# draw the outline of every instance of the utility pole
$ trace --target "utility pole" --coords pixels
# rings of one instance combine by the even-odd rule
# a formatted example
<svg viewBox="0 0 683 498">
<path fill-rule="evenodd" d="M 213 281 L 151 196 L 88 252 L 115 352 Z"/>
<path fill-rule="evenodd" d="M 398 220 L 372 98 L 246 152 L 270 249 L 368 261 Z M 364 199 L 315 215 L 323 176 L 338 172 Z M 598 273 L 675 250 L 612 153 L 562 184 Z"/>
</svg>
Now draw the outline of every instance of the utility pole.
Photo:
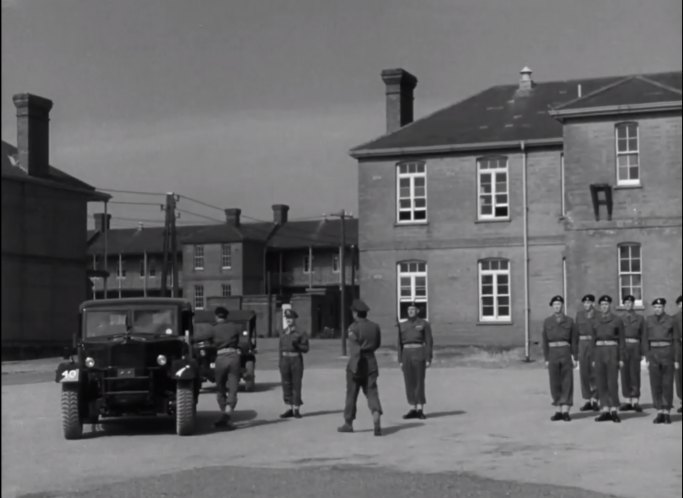
<svg viewBox="0 0 683 498">
<path fill-rule="evenodd" d="M 176 218 L 180 215 L 176 211 L 176 203 L 177 199 L 175 194 L 171 193 L 170 199 L 171 207 L 170 205 L 171 216 L 170 214 L 171 222 L 170 230 L 171 234 L 170 238 L 171 238 L 170 244 L 172 252 L 171 254 L 172 268 L 172 297 L 179 297 L 178 266 L 178 258 L 177 235 Z"/>
<path fill-rule="evenodd" d="M 173 279 L 173 295 L 175 295 L 177 288 L 177 263 L 176 265 L 177 253 L 176 247 L 175 221 L 176 215 L 175 210 L 176 198 L 173 192 L 166 193 L 166 203 L 160 207 L 165 211 L 165 221 L 163 235 L 163 256 L 161 282 L 161 296 L 166 298 L 168 289 L 168 282 L 169 270 L 171 270 L 171 275 Z"/>
<path fill-rule="evenodd" d="M 345 263 L 346 244 L 345 221 L 347 214 L 343 209 L 336 213 L 327 214 L 326 216 L 339 217 L 341 222 L 340 227 L 340 246 L 339 250 L 340 268 L 340 281 L 339 285 L 340 289 L 340 331 L 342 351 L 342 356 L 347 356 L 347 341 L 346 318 L 346 312 L 345 271 L 346 261 Z"/>
</svg>

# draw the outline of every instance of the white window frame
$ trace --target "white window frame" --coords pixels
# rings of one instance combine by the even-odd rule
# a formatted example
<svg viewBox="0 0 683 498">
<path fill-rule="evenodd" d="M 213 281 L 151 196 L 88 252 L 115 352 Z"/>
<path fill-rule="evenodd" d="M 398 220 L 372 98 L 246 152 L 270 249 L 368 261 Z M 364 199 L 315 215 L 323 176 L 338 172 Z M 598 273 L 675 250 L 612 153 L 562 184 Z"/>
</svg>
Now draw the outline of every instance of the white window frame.
<svg viewBox="0 0 683 498">
<path fill-rule="evenodd" d="M 232 269 L 232 247 L 230 243 L 221 244 L 221 269 Z"/>
<path fill-rule="evenodd" d="M 428 265 L 426 261 L 418 260 L 411 260 L 407 261 L 402 261 L 397 263 L 397 278 L 396 282 L 397 288 L 397 315 L 400 321 L 408 318 L 401 314 L 401 303 L 414 302 L 425 304 L 426 312 L 422 318 L 427 319 L 429 314 L 428 272 Z M 424 292 L 418 295 L 418 285 L 419 279 L 424 279 Z M 401 292 L 407 287 L 408 293 Z"/>
<path fill-rule="evenodd" d="M 222 283 L 221 286 L 221 296 L 224 297 L 231 297 L 232 295 L 232 289 L 231 284 Z"/>
<path fill-rule="evenodd" d="M 427 178 L 426 165 L 424 161 L 415 161 L 411 162 L 403 162 L 396 165 L 396 222 L 399 224 L 424 224 L 428 222 Z M 402 179 L 408 184 L 403 189 L 408 189 L 407 195 L 402 196 Z M 423 188 L 423 196 L 416 193 L 418 188 Z M 401 213 L 408 213 L 408 219 L 401 218 Z M 401 207 L 401 201 L 407 201 L 407 206 Z M 424 217 L 417 217 L 415 213 L 424 213 Z M 416 183 L 423 183 L 423 186 L 417 186 Z M 416 204 L 424 204 L 424 206 L 419 206 Z"/>
<path fill-rule="evenodd" d="M 489 258 L 478 261 L 479 322 L 508 323 L 512 321 L 511 269 L 510 260 L 503 258 Z M 493 315 L 484 315 L 484 298 L 493 298 Z M 500 302 L 501 298 L 507 298 L 508 315 L 502 315 L 499 309 L 502 306 Z M 491 293 L 484 293 L 484 277 L 491 277 L 491 283 L 485 285 L 490 285 L 492 289 Z M 500 286 L 506 285 L 499 282 L 501 276 L 507 277 L 507 293 L 500 292 Z M 497 268 L 484 267 L 497 262 Z M 505 268 L 501 268 L 501 263 L 505 263 Z"/>
<path fill-rule="evenodd" d="M 642 244 L 634 242 L 624 242 L 617 245 L 617 257 L 619 302 L 623 304 L 623 298 L 627 295 L 632 294 L 636 299 L 633 306 L 643 307 L 643 253 Z M 632 262 L 638 260 L 639 271 L 632 271 Z M 639 256 L 635 259 L 632 255 L 632 248 L 638 247 Z M 629 271 L 622 271 L 622 262 L 628 261 Z M 622 248 L 628 248 L 628 258 L 622 258 Z M 634 285 L 631 279 L 636 276 L 639 277 L 639 285 Z M 628 285 L 622 284 L 623 279 L 629 279 Z M 621 292 L 625 288 L 629 289 L 625 292 Z M 639 289 L 639 292 L 634 291 L 634 289 Z"/>
<path fill-rule="evenodd" d="M 204 285 L 195 284 L 193 290 L 193 299 L 195 310 L 203 310 L 205 306 L 204 289 Z"/>
<path fill-rule="evenodd" d="M 641 183 L 640 179 L 641 177 L 640 156 L 639 147 L 640 140 L 639 135 L 639 125 L 635 122 L 620 122 L 615 125 L 615 162 L 617 185 L 622 186 L 639 186 Z M 620 157 L 627 157 L 628 166 L 626 167 L 627 173 L 626 179 L 621 177 Z M 631 157 L 635 157 L 638 176 L 634 179 L 630 178 L 631 170 Z M 620 150 L 620 139 L 619 130 L 626 130 L 626 135 L 621 139 L 626 141 L 626 150 Z M 629 140 L 635 138 L 636 143 L 636 148 L 631 150 Z M 635 127 L 635 137 L 629 134 L 630 127 Z"/>
<path fill-rule="evenodd" d="M 204 245 L 193 245 L 193 266 L 194 270 L 204 270 L 204 262 L 205 264 L 204 255 Z"/>
<path fill-rule="evenodd" d="M 477 159 L 477 219 L 484 221 L 494 220 L 497 221 L 505 221 L 510 220 L 510 193 L 509 162 L 507 156 L 485 156 Z M 482 213 L 483 206 L 482 201 L 483 196 L 490 197 L 491 201 L 491 213 L 487 214 Z M 491 183 L 490 183 L 491 192 L 483 192 L 482 187 L 482 179 L 483 175 L 490 175 Z M 497 174 L 505 173 L 505 190 L 498 190 Z M 499 208 L 506 208 L 507 212 L 505 215 L 497 215 L 495 210 Z M 505 196 L 506 201 L 502 202 L 497 199 L 498 196 Z M 500 166 L 502 162 L 505 166 Z"/>
</svg>

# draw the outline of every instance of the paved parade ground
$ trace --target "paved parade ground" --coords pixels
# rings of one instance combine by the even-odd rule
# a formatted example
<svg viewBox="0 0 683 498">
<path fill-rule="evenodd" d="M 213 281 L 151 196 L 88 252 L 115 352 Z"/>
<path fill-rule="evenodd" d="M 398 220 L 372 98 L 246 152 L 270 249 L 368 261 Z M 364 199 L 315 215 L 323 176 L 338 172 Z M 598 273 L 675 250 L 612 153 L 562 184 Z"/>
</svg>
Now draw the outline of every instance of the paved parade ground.
<svg viewBox="0 0 683 498">
<path fill-rule="evenodd" d="M 384 437 L 372 437 L 372 421 L 361 393 L 355 434 L 338 434 L 335 428 L 341 424 L 345 388 L 343 362 L 337 355 L 326 362 L 312 358 L 304 375 L 304 419 L 281 421 L 277 415 L 283 411 L 278 373 L 271 362 L 261 362 L 256 393 L 239 393 L 237 431 L 221 432 L 211 425 L 217 415 L 215 395 L 209 388 L 200 395 L 198 435 L 178 438 L 171 420 L 147 420 L 97 427 L 93 434 L 89 425 L 84 440 L 65 441 L 62 436 L 59 406 L 60 387 L 50 380 L 51 363 L 45 361 L 23 368 L 20 363 L 3 365 L 2 408 L 2 497 L 55 497 L 60 496 L 117 497 L 176 496 L 323 497 L 332 496 L 379 497 L 430 496 L 439 497 L 584 497 L 615 496 L 640 498 L 680 496 L 682 486 L 681 415 L 674 415 L 672 425 L 653 425 L 647 374 L 643 372 L 645 414 L 624 414 L 622 424 L 593 422 L 594 414 L 575 414 L 572 422 L 551 422 L 547 374 L 538 363 L 474 364 L 463 361 L 438 362 L 427 374 L 427 421 L 405 421 L 400 417 L 406 410 L 401 373 L 386 354 L 378 382 L 384 410 Z"/>
</svg>

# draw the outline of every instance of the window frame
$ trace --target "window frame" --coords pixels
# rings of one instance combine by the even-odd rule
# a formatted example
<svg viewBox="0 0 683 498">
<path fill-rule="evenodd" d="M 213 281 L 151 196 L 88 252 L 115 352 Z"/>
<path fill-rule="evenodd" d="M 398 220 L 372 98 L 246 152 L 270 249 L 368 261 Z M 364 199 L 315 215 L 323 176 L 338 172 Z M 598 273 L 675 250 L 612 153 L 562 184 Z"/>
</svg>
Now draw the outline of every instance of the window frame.
<svg viewBox="0 0 683 498">
<path fill-rule="evenodd" d="M 619 303 L 623 303 L 623 297 L 629 294 L 634 295 L 636 299 L 634 303 L 634 307 L 643 308 L 644 306 L 643 291 L 644 287 L 643 282 L 643 248 L 641 243 L 635 242 L 624 242 L 617 244 L 617 282 L 619 299 Z M 637 272 L 630 271 L 626 272 L 622 272 L 622 259 L 621 252 L 622 248 L 629 248 L 628 262 L 634 261 L 632 254 L 632 247 L 638 247 L 639 251 L 638 261 L 640 270 Z M 634 286 L 631 284 L 627 286 L 622 285 L 622 277 L 631 277 L 636 275 L 639 276 L 640 281 L 639 288 L 640 299 L 637 299 L 637 294 L 633 292 Z M 623 287 L 628 287 L 629 291 L 625 294 L 622 293 Z M 631 265 L 629 262 L 629 268 Z"/>
<path fill-rule="evenodd" d="M 205 260 L 204 245 L 198 244 L 193 245 L 193 270 L 204 270 Z"/>
<path fill-rule="evenodd" d="M 478 276 L 478 314 L 480 323 L 512 323 L 512 302 L 511 263 L 510 259 L 496 257 L 494 258 L 486 258 L 478 260 L 477 264 Z M 483 301 L 484 297 L 493 297 L 494 316 L 484 315 L 484 306 Z M 499 294 L 498 290 L 500 285 L 498 277 L 502 275 L 507 276 L 507 284 L 508 290 L 507 294 Z M 508 297 L 508 315 L 501 315 L 499 311 L 500 304 L 499 297 Z M 492 263 L 491 262 L 506 263 L 506 269 L 483 269 L 484 263 Z M 491 276 L 492 294 L 483 294 L 484 280 L 484 276 Z"/>
<path fill-rule="evenodd" d="M 397 163 L 395 171 L 396 179 L 395 190 L 396 200 L 396 223 L 401 225 L 420 224 L 424 224 L 428 223 L 428 199 L 427 178 L 426 161 L 405 161 Z M 401 197 L 401 179 L 407 179 L 409 183 L 408 187 L 409 191 L 409 197 Z M 421 178 L 423 182 L 424 196 L 416 196 L 415 192 L 416 188 L 416 180 Z M 401 200 L 408 200 L 410 204 L 410 208 L 401 208 Z M 417 199 L 424 199 L 424 207 L 417 207 L 415 204 Z M 410 219 L 401 219 L 401 212 L 410 212 Z M 424 218 L 419 219 L 415 217 L 415 212 L 424 212 Z M 417 171 L 410 172 L 411 165 Z M 406 167 L 407 171 L 401 170 Z"/>
<path fill-rule="evenodd" d="M 616 182 L 617 186 L 641 186 L 640 137 L 640 127 L 638 123 L 633 121 L 615 123 L 614 128 L 615 152 L 615 168 Z M 636 180 L 630 178 L 630 171 L 631 167 L 630 160 L 627 169 L 629 178 L 623 179 L 620 176 L 620 165 L 619 161 L 620 157 L 636 156 L 638 177 Z M 635 135 L 636 145 L 635 151 L 630 149 L 628 144 L 631 137 L 628 131 L 630 126 L 634 126 L 636 131 Z M 622 138 L 626 141 L 627 149 L 623 151 L 619 151 L 619 130 L 626 129 L 626 135 Z"/>
<path fill-rule="evenodd" d="M 221 283 L 221 297 L 231 297 L 232 295 L 232 288 L 231 284 L 227 283 Z M 227 292 L 226 294 L 226 290 L 227 288 Z"/>
<path fill-rule="evenodd" d="M 195 284 L 193 287 L 193 302 L 195 310 L 201 310 L 205 309 L 205 305 L 204 286 L 200 284 Z M 202 304 L 198 305 L 198 299 L 201 299 L 201 303 Z"/>
<path fill-rule="evenodd" d="M 228 243 L 222 243 L 221 246 L 221 270 L 228 270 L 232 268 L 232 245 Z"/>
<path fill-rule="evenodd" d="M 510 193 L 510 185 L 509 160 L 508 156 L 498 155 L 492 155 L 488 156 L 483 156 L 476 159 L 477 183 L 477 221 L 509 221 L 511 218 Z M 482 193 L 482 175 L 488 172 L 491 176 L 491 192 L 487 193 Z M 482 196 L 491 196 L 491 214 L 482 214 Z M 498 173 L 505 173 L 505 192 L 499 192 L 496 190 L 497 186 L 496 177 Z M 483 163 L 489 164 L 494 161 L 499 165 L 501 160 L 504 161 L 504 167 L 497 166 L 495 167 L 482 168 Z M 496 215 L 496 209 L 504 207 L 508 210 L 506 215 Z M 499 195 L 505 195 L 508 200 L 504 203 L 497 203 L 496 198 Z"/>
<path fill-rule="evenodd" d="M 429 289 L 428 291 L 429 281 L 428 272 L 429 266 L 426 260 L 411 259 L 397 262 L 396 267 L 396 288 L 397 302 L 396 315 L 400 321 L 407 319 L 407 316 L 402 315 L 401 303 L 415 302 L 424 304 L 425 314 L 420 318 L 428 319 L 429 315 Z M 402 277 L 406 277 L 410 278 L 410 296 L 403 297 L 402 292 Z M 418 287 L 416 281 L 420 277 L 424 277 L 424 296 L 418 296 L 416 291 Z M 418 265 L 416 271 L 411 271 L 410 265 Z M 408 265 L 408 270 L 404 271 L 401 265 Z M 422 264 L 423 270 L 419 269 Z"/>
</svg>

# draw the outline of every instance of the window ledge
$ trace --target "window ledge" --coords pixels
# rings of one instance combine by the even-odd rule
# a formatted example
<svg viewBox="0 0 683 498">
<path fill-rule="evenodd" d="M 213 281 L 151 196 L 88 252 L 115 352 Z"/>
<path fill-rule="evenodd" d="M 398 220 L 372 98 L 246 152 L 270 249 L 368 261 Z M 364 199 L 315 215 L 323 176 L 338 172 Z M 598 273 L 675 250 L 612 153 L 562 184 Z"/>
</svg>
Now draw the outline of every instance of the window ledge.
<svg viewBox="0 0 683 498">
<path fill-rule="evenodd" d="M 638 189 L 642 189 L 644 185 L 640 184 L 628 185 L 624 184 L 626 185 L 617 185 L 612 188 L 615 190 L 621 190 Z"/>
<path fill-rule="evenodd" d="M 402 227 L 421 226 L 425 226 L 429 225 L 429 221 L 412 221 L 408 222 L 394 222 L 394 227 Z"/>
<path fill-rule="evenodd" d="M 507 218 L 486 219 L 479 219 L 475 220 L 475 224 L 497 223 L 506 222 L 511 222 L 511 218 L 507 216 Z"/>
<path fill-rule="evenodd" d="M 477 321 L 476 324 L 478 326 L 492 325 L 495 326 L 501 325 L 506 326 L 513 325 L 513 321 Z"/>
</svg>

